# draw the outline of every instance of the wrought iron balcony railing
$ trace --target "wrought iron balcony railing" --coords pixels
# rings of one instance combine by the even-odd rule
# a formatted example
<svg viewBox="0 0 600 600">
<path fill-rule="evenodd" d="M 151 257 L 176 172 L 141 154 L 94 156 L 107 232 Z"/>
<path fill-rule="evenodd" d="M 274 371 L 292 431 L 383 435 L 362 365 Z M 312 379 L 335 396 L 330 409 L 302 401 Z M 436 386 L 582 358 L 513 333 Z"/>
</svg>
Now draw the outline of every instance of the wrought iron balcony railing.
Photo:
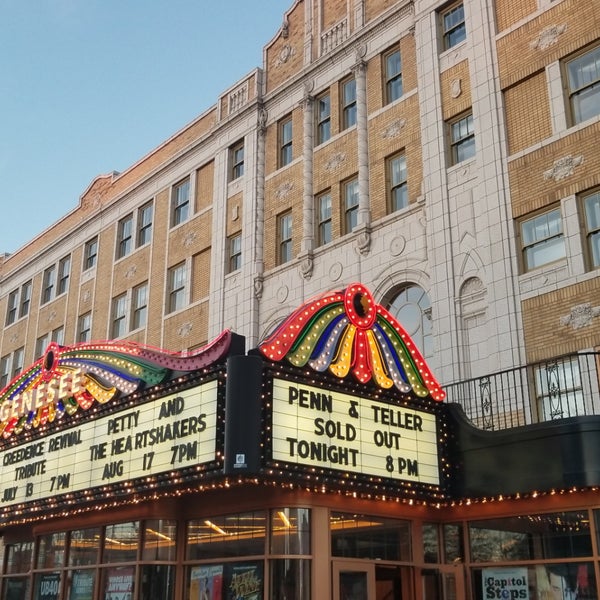
<svg viewBox="0 0 600 600">
<path fill-rule="evenodd" d="M 446 385 L 447 401 L 460 404 L 468 417 L 476 427 L 487 430 L 496 430 L 521 426 L 533 423 L 584 415 L 600 415 L 600 352 L 584 352 L 563 356 L 513 369 Z"/>
</svg>

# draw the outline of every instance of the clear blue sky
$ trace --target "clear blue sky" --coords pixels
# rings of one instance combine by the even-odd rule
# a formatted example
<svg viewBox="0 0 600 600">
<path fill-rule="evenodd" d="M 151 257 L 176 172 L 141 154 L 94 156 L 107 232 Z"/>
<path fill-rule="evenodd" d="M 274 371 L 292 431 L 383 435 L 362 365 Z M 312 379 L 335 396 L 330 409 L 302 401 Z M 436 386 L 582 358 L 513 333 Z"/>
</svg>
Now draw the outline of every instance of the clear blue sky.
<svg viewBox="0 0 600 600">
<path fill-rule="evenodd" d="M 217 102 L 218 95 L 256 67 L 262 67 L 262 48 L 278 31 L 285 12 L 293 5 L 291 0 L 45 0 L 0 0 L 0 252 L 13 252 L 78 205 L 80 196 L 97 175 L 124 170 Z"/>
</svg>

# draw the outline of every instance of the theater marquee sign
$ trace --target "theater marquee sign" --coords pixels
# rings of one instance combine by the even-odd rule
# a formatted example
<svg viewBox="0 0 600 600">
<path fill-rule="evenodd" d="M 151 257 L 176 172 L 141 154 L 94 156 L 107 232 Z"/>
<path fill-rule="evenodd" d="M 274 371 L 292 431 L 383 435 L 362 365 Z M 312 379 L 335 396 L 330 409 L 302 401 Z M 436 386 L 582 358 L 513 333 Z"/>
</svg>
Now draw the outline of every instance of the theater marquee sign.
<svg viewBox="0 0 600 600">
<path fill-rule="evenodd" d="M 310 466 L 354 472 L 368 475 L 435 485 L 440 484 L 436 420 L 436 416 L 427 412 L 380 402 L 280 379 L 273 379 L 273 459 Z"/>
<path fill-rule="evenodd" d="M 0 507 L 86 490 L 143 477 L 147 477 L 216 460 L 217 384 L 215 380 L 196 387 L 87 422 L 75 427 L 0 452 Z"/>
</svg>

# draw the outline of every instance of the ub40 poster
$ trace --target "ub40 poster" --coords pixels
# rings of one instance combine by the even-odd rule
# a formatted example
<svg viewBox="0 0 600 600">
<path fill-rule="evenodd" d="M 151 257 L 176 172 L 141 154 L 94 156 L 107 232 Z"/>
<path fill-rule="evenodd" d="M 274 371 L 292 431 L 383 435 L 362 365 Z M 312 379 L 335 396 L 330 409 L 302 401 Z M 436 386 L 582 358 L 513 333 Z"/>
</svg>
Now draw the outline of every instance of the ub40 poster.
<svg viewBox="0 0 600 600">
<path fill-rule="evenodd" d="M 192 567 L 190 581 L 190 600 L 222 600 L 222 591 L 223 569 L 223 565 Z"/>
<path fill-rule="evenodd" d="M 263 566 L 261 561 L 255 563 L 237 563 L 228 565 L 226 590 L 227 590 L 226 600 L 262 600 L 263 578 Z"/>
</svg>

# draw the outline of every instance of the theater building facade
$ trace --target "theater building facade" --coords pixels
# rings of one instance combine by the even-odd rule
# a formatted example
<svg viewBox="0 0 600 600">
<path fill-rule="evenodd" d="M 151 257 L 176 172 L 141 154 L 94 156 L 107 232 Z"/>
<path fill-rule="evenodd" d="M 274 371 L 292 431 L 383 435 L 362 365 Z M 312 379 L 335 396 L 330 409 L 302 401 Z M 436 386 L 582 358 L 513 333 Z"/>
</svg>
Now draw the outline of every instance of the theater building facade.
<svg viewBox="0 0 600 600">
<path fill-rule="evenodd" d="M 600 418 L 579 417 L 491 432 L 475 428 L 456 404 L 446 402 L 444 391 L 400 323 L 359 283 L 307 300 L 256 348 L 246 349 L 243 337 L 227 330 L 194 353 L 173 353 L 130 342 L 91 342 L 69 346 L 49 345 L 43 357 L 15 378 L 0 393 L 1 460 L 0 516 L 2 539 L 1 600 L 259 600 L 349 600 L 541 598 L 597 598 L 599 552 Z"/>
</svg>

